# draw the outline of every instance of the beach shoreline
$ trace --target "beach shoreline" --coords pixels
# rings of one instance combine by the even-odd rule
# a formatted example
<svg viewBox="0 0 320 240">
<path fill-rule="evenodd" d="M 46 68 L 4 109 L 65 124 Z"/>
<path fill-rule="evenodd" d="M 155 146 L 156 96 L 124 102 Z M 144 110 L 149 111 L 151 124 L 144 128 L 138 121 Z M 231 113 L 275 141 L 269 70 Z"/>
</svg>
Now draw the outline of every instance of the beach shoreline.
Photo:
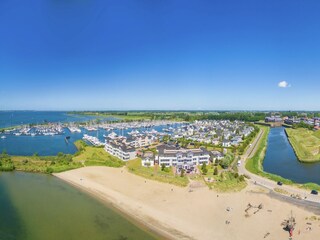
<svg viewBox="0 0 320 240">
<path fill-rule="evenodd" d="M 278 199 L 271 198 L 266 190 L 258 186 L 249 185 L 246 189 L 236 193 L 217 193 L 205 187 L 195 188 L 191 192 L 189 187 L 183 188 L 145 179 L 128 172 L 125 168 L 117 169 L 102 167 L 87 167 L 53 175 L 107 203 L 127 216 L 150 230 L 163 238 L 172 239 L 253 239 L 263 239 L 265 234 L 269 233 L 272 240 L 276 236 L 282 239 L 288 237 L 288 233 L 281 228 L 281 223 L 292 210 L 297 218 L 297 228 L 301 234 L 295 236 L 295 239 L 303 239 L 317 236 L 320 232 L 320 220 L 312 221 L 313 227 L 312 231 L 306 231 L 308 219 L 315 214 L 302 208 Z M 263 209 L 255 213 L 249 209 L 249 214 L 244 212 L 249 202 L 254 206 L 263 205 Z"/>
<path fill-rule="evenodd" d="M 194 239 L 187 236 L 183 236 L 183 234 L 173 229 L 164 226 L 159 222 L 155 219 L 149 222 L 142 218 L 143 216 L 136 215 L 135 212 L 124 208 L 121 203 L 110 195 L 101 192 L 93 188 L 86 187 L 78 182 L 69 179 L 61 176 L 61 173 L 55 173 L 51 175 L 56 177 L 79 190 L 84 192 L 95 198 L 100 201 L 108 207 L 115 211 L 122 216 L 138 227 L 147 232 L 153 236 L 158 239 L 177 239 L 175 238 L 184 239 Z M 122 171 L 126 171 L 125 169 Z"/>
</svg>

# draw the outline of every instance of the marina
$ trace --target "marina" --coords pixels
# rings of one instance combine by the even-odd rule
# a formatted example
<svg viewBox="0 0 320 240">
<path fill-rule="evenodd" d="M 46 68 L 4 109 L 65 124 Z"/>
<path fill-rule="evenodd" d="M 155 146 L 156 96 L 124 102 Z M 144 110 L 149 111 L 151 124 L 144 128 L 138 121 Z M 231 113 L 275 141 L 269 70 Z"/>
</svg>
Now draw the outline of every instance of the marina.
<svg viewBox="0 0 320 240">
<path fill-rule="evenodd" d="M 104 142 L 98 141 L 100 140 L 96 137 L 85 134 L 84 135 L 82 139 L 89 142 L 90 143 L 95 146 L 104 146 Z"/>
<path fill-rule="evenodd" d="M 3 130 L 0 134 L 0 150 L 5 151 L 12 155 L 29 155 L 37 154 L 42 156 L 55 155 L 61 152 L 68 154 L 74 154 L 77 150 L 73 143 L 78 140 L 83 139 L 89 144 L 96 146 L 103 146 L 107 136 L 120 136 L 127 137 L 132 136 L 136 137 L 140 136 L 153 136 L 160 137 L 164 135 L 163 129 L 168 125 L 178 127 L 182 124 L 169 121 L 135 122 L 125 123 L 126 122 L 103 121 L 97 123 L 93 120 L 85 122 L 48 122 L 41 124 L 34 124 L 30 123 Z"/>
</svg>

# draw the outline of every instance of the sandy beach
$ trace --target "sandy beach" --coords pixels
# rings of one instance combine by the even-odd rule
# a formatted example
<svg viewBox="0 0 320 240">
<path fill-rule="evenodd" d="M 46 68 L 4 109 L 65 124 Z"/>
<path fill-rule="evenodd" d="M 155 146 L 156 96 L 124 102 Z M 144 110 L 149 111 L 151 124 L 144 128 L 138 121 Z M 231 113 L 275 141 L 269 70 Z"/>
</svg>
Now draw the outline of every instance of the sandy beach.
<svg viewBox="0 0 320 240">
<path fill-rule="evenodd" d="M 105 201 L 110 203 L 121 211 L 170 239 L 186 239 L 221 240 L 225 239 L 240 240 L 245 239 L 249 240 L 268 239 L 289 239 L 289 233 L 283 230 L 281 224 L 283 220 L 289 217 L 292 210 L 297 223 L 294 233 L 294 239 L 300 240 L 317 239 L 320 235 L 320 220 L 310 220 L 314 213 L 282 201 L 269 197 L 264 189 L 258 186 L 250 185 L 240 193 L 219 193 L 197 184 L 184 188 L 176 187 L 171 185 L 148 180 L 130 173 L 124 168 L 119 169 L 103 167 L 86 167 L 54 175 L 84 190 Z M 262 204 L 262 209 L 252 208 L 246 212 L 245 211 L 249 203 L 255 207 Z"/>
</svg>

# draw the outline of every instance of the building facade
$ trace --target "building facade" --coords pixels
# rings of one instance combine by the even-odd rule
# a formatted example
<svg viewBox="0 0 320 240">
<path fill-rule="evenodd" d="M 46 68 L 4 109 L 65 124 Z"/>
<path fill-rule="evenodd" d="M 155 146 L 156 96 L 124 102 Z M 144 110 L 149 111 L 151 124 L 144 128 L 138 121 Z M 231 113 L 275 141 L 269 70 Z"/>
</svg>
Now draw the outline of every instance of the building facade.
<svg viewBox="0 0 320 240">
<path fill-rule="evenodd" d="M 125 144 L 114 141 L 106 141 L 105 146 L 105 151 L 114 156 L 124 161 L 126 161 L 134 159 L 136 156 L 136 149 L 132 147 L 125 145 Z"/>
<path fill-rule="evenodd" d="M 167 167 L 173 166 L 178 168 L 185 169 L 189 169 L 193 168 L 198 165 L 202 165 L 204 163 L 209 164 L 210 160 L 210 156 L 208 151 L 204 149 L 183 149 L 170 146 L 166 145 L 162 145 L 157 148 L 158 153 L 156 156 L 155 161 L 160 165 L 164 164 Z"/>
<path fill-rule="evenodd" d="M 147 152 L 142 155 L 142 159 L 141 162 L 142 166 L 147 167 L 153 167 L 154 165 L 155 160 L 154 155 L 152 152 Z"/>
</svg>

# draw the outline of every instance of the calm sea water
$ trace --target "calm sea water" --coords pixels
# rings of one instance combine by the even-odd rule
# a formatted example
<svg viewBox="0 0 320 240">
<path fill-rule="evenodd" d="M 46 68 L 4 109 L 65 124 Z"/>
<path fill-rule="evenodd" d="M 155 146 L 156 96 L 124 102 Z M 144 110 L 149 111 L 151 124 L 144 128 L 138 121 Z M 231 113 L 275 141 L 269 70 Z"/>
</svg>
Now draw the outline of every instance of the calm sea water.
<svg viewBox="0 0 320 240">
<path fill-rule="evenodd" d="M 17 172 L 10 173 L 0 173 L 0 240 L 58 240 L 96 240 L 155 239 L 156 237 L 150 233 L 138 227 L 99 201 L 72 187 L 60 180 L 49 175 L 36 174 Z"/>
<path fill-rule="evenodd" d="M 92 120 L 98 118 L 93 116 L 86 116 L 82 115 L 68 114 L 67 112 L 53 111 L 0 111 L 0 128 L 8 127 L 26 124 L 41 124 L 47 122 L 79 122 Z"/>
<path fill-rule="evenodd" d="M 288 140 L 283 127 L 278 128 L 271 128 L 268 138 L 268 146 L 265 157 L 263 165 L 265 171 L 276 174 L 299 183 L 303 183 L 312 182 L 320 184 L 320 163 L 314 163 L 308 164 L 299 162 Z"/>
</svg>

